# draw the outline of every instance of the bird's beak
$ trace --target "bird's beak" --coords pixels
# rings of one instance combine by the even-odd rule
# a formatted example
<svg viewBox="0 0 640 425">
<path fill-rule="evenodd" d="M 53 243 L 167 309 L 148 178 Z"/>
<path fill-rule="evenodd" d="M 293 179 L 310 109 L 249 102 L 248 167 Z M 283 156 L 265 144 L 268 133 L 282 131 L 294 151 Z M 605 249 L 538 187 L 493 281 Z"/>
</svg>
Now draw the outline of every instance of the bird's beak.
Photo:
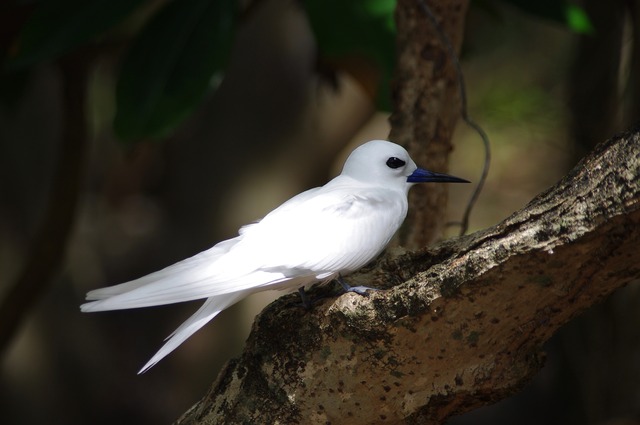
<svg viewBox="0 0 640 425">
<path fill-rule="evenodd" d="M 470 183 L 467 180 L 446 174 L 433 172 L 424 169 L 418 168 L 411 174 L 407 178 L 407 182 L 410 183 L 436 182 L 443 183 L 447 182 L 452 183 Z"/>
</svg>

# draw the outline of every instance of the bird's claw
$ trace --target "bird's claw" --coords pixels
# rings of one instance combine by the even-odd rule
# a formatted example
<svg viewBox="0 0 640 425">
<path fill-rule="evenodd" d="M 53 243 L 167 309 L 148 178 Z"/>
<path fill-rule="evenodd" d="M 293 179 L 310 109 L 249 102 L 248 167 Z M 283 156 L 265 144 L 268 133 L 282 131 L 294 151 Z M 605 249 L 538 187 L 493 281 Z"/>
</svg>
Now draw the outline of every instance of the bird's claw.
<svg viewBox="0 0 640 425">
<path fill-rule="evenodd" d="M 302 287 L 298 289 L 299 294 L 301 298 L 302 303 L 302 307 L 306 309 L 306 310 L 310 310 L 312 306 L 312 304 L 309 299 L 305 292 L 304 287 Z"/>
<path fill-rule="evenodd" d="M 368 291 L 370 290 L 373 291 L 379 290 L 377 288 L 373 288 L 364 286 L 357 286 L 353 287 L 349 286 L 347 290 L 347 288 L 345 288 L 345 292 L 354 292 L 362 296 L 368 297 L 369 295 Z"/>
<path fill-rule="evenodd" d="M 345 292 L 353 292 L 358 294 L 362 296 L 368 297 L 369 295 L 367 291 L 369 290 L 374 291 L 378 290 L 377 288 L 373 288 L 364 286 L 355 286 L 353 287 L 348 284 L 343 280 L 342 276 L 338 276 L 337 280 L 340 284 Z"/>
</svg>

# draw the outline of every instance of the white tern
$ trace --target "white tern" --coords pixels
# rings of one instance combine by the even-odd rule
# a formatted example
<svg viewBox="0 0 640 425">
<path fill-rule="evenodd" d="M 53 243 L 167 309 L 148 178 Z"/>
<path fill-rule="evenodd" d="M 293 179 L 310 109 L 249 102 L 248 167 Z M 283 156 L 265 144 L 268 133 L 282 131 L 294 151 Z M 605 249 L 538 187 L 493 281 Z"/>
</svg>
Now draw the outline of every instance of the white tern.
<svg viewBox="0 0 640 425">
<path fill-rule="evenodd" d="M 341 174 L 323 186 L 305 191 L 287 201 L 257 222 L 241 228 L 237 237 L 219 243 L 209 249 L 161 270 L 125 283 L 88 292 L 86 298 L 89 302 L 80 306 L 83 313 L 154 306 L 207 298 L 202 306 L 167 338 L 167 342 L 142 368 L 138 374 L 149 369 L 222 311 L 250 294 L 266 290 L 299 288 L 305 302 L 303 287 L 318 282 L 326 282 L 337 278 L 346 290 L 364 294 L 368 287 L 348 287 L 340 277 L 357 270 L 373 260 L 382 252 L 405 218 L 408 207 L 407 193 L 413 184 L 424 182 L 468 182 L 463 179 L 418 168 L 404 148 L 388 141 L 372 140 L 356 148 L 346 160 Z"/>
</svg>

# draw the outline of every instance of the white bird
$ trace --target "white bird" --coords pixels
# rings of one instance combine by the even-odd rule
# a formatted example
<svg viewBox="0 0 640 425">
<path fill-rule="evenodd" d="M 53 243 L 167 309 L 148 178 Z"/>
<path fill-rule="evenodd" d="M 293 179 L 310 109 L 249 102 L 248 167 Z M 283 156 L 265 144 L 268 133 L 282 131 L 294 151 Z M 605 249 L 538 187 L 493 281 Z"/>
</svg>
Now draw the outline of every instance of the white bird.
<svg viewBox="0 0 640 425">
<path fill-rule="evenodd" d="M 126 283 L 87 292 L 86 300 L 93 301 L 80 306 L 83 313 L 154 306 L 207 298 L 201 308 L 169 336 L 166 343 L 142 368 L 138 373 L 148 370 L 223 310 L 254 292 L 276 289 L 300 289 L 305 302 L 303 287 L 318 282 L 326 282 L 337 278 L 346 290 L 364 294 L 368 287 L 350 287 L 342 281 L 341 277 L 357 270 L 376 258 L 381 253 L 406 217 L 408 191 L 413 184 L 423 182 L 468 182 L 459 178 L 418 168 L 404 148 L 388 141 L 374 140 L 357 147 L 346 160 L 341 174 L 323 186 L 305 191 L 285 202 L 258 222 L 241 227 L 237 237 L 221 242 L 209 249 L 161 270 Z"/>
</svg>

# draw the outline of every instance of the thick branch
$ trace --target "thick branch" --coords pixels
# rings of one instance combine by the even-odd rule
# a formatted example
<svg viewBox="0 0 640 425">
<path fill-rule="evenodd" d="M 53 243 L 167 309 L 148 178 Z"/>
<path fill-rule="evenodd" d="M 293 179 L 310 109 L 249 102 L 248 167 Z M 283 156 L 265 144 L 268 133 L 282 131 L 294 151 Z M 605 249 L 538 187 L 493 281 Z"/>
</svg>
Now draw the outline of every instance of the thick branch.
<svg viewBox="0 0 640 425">
<path fill-rule="evenodd" d="M 391 288 L 365 298 L 352 293 L 325 299 L 308 312 L 298 307 L 295 297 L 284 297 L 271 304 L 257 319 L 242 356 L 228 363 L 207 395 L 178 421 L 182 424 L 205 423 L 440 423 L 450 416 L 502 398 L 520 388 L 541 366 L 541 346 L 560 326 L 616 289 L 640 276 L 640 134 L 635 131 L 602 144 L 559 183 L 496 227 L 431 248 L 387 257 L 376 268 L 351 277 L 351 283 Z"/>
</svg>

